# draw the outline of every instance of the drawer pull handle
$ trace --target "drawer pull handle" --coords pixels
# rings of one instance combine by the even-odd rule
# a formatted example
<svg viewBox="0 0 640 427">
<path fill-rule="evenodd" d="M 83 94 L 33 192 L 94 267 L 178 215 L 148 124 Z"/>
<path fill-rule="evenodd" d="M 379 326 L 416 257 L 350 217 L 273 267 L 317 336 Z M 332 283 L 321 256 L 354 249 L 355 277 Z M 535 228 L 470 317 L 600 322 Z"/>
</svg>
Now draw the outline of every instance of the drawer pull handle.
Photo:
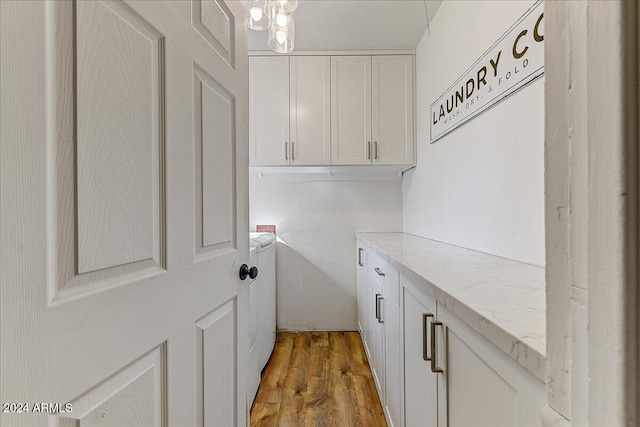
<svg viewBox="0 0 640 427">
<path fill-rule="evenodd" d="M 381 294 L 376 294 L 375 297 L 376 301 L 375 310 L 376 308 L 375 312 L 376 320 L 377 318 L 379 322 L 380 320 L 380 306 L 379 301 L 381 297 Z"/>
<path fill-rule="evenodd" d="M 423 313 L 423 360 L 426 361 L 431 361 L 431 359 L 428 355 L 428 336 L 427 332 L 428 328 L 428 319 L 430 318 L 434 318 L 434 315 L 431 313 Z"/>
<path fill-rule="evenodd" d="M 378 323 L 384 323 L 384 321 L 382 317 L 382 306 L 381 301 L 384 301 L 384 297 L 380 296 L 378 299 L 378 313 L 379 311 L 378 319 Z"/>
<path fill-rule="evenodd" d="M 363 267 L 364 266 L 363 261 L 362 254 L 363 256 L 363 248 L 358 248 L 358 262 L 359 266 Z"/>
<path fill-rule="evenodd" d="M 380 276 L 385 276 L 385 273 L 380 270 L 380 269 L 376 267 L 375 269 L 374 267 L 374 271 Z"/>
<path fill-rule="evenodd" d="M 441 326 L 444 324 L 440 321 L 433 321 L 431 324 L 431 371 L 434 373 L 442 373 L 443 369 L 437 366 L 437 341 L 436 334 L 435 330 L 437 326 Z"/>
</svg>

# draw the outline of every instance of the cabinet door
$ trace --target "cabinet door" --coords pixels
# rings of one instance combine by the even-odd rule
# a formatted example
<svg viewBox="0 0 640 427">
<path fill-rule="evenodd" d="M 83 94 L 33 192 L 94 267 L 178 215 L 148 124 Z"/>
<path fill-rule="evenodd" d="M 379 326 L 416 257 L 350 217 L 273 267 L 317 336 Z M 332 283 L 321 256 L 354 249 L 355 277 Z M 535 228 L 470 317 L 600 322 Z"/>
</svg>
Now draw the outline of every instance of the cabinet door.
<svg viewBox="0 0 640 427">
<path fill-rule="evenodd" d="M 414 147 L 413 68 L 413 55 L 391 55 L 389 56 L 372 56 L 372 116 L 373 164 L 414 164 Z"/>
<path fill-rule="evenodd" d="M 406 374 L 405 379 L 405 426 L 410 427 L 434 427 L 438 425 L 438 403 L 437 388 L 438 374 L 432 373 L 429 359 L 432 355 L 429 346 L 431 337 L 429 327 L 436 314 L 436 301 L 423 295 L 420 296 L 420 300 L 405 288 L 404 293 L 404 333 L 405 347 L 404 361 Z"/>
<path fill-rule="evenodd" d="M 392 299 L 387 296 L 385 288 L 385 298 L 383 302 L 384 308 L 384 318 L 383 316 L 385 335 L 385 410 L 391 427 L 398 427 L 402 426 L 402 421 L 403 381 L 404 373 L 402 359 L 402 335 L 400 317 L 400 308 Z"/>
<path fill-rule="evenodd" d="M 249 124 L 250 166 L 289 165 L 288 145 L 289 141 L 289 57 L 251 57 L 249 73 Z"/>
<path fill-rule="evenodd" d="M 384 320 L 385 312 L 383 292 L 383 280 L 375 272 L 371 271 L 372 276 L 374 309 L 377 313 L 377 319 L 374 315 L 372 330 L 372 362 L 370 362 L 375 383 L 376 383 L 382 405 L 385 406 L 385 363 Z"/>
<path fill-rule="evenodd" d="M 330 165 L 330 106 L 330 56 L 295 56 L 290 58 L 290 129 L 291 149 L 290 156 L 292 165 Z"/>
<path fill-rule="evenodd" d="M 440 354 L 439 364 L 444 370 L 443 376 L 446 389 L 439 389 L 439 413 L 448 414 L 448 420 L 441 419 L 441 424 L 453 427 L 474 426 L 509 427 L 540 426 L 540 410 L 546 403 L 545 385 L 503 352 L 494 346 L 440 304 L 438 304 L 438 315 L 444 326 L 438 333 Z"/>
<path fill-rule="evenodd" d="M 371 164 L 371 56 L 333 56 L 331 62 L 331 163 L 335 165 Z"/>
</svg>

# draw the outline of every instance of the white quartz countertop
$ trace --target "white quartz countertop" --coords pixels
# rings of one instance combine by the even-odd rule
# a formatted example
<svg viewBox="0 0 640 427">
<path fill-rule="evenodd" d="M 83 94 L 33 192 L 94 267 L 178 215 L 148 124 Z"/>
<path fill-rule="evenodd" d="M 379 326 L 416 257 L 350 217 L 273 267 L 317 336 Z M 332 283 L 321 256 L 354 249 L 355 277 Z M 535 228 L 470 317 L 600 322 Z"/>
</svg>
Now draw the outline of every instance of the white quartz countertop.
<svg viewBox="0 0 640 427">
<path fill-rule="evenodd" d="M 356 237 L 367 247 L 374 251 L 418 286 L 422 286 L 440 302 L 479 333 L 539 379 L 544 382 L 546 374 L 545 272 L 543 268 L 404 233 L 356 233 Z"/>
</svg>

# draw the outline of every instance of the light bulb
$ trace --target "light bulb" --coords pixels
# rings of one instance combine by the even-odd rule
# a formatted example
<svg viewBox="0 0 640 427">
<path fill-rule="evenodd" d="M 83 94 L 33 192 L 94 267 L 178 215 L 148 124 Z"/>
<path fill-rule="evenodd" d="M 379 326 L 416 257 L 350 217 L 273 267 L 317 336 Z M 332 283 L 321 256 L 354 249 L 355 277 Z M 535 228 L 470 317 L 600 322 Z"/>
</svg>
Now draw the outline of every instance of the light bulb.
<svg viewBox="0 0 640 427">
<path fill-rule="evenodd" d="M 262 9 L 258 7 L 254 7 L 250 9 L 250 14 L 253 21 L 258 22 L 262 19 L 263 13 Z"/>
<path fill-rule="evenodd" d="M 286 32 L 282 31 L 277 31 L 276 34 L 276 39 L 279 44 L 284 44 L 287 38 L 287 36 Z"/>
<path fill-rule="evenodd" d="M 276 20 L 277 24 L 281 27 L 285 27 L 287 25 L 288 19 L 286 15 L 284 14 L 278 14 Z"/>
</svg>

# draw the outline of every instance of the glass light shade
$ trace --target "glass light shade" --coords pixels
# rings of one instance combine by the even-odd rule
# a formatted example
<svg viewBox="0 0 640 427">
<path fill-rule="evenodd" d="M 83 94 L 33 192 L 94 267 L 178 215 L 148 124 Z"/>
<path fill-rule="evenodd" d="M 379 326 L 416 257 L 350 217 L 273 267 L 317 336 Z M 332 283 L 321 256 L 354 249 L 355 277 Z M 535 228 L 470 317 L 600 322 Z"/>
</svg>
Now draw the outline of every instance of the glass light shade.
<svg viewBox="0 0 640 427">
<path fill-rule="evenodd" d="M 248 27 L 253 30 L 261 31 L 269 28 L 270 22 L 271 0 L 251 0 L 243 2 L 247 10 L 248 20 Z"/>
<path fill-rule="evenodd" d="M 278 53 L 289 53 L 294 49 L 295 25 L 293 15 L 285 13 L 275 7 L 271 8 L 271 15 L 268 36 L 268 46 L 274 51 Z M 275 1 L 279 3 L 279 0 Z"/>
<path fill-rule="evenodd" d="M 284 13 L 291 13 L 296 10 L 296 9 L 298 5 L 298 0 L 272 0 L 273 7 Z"/>
</svg>

